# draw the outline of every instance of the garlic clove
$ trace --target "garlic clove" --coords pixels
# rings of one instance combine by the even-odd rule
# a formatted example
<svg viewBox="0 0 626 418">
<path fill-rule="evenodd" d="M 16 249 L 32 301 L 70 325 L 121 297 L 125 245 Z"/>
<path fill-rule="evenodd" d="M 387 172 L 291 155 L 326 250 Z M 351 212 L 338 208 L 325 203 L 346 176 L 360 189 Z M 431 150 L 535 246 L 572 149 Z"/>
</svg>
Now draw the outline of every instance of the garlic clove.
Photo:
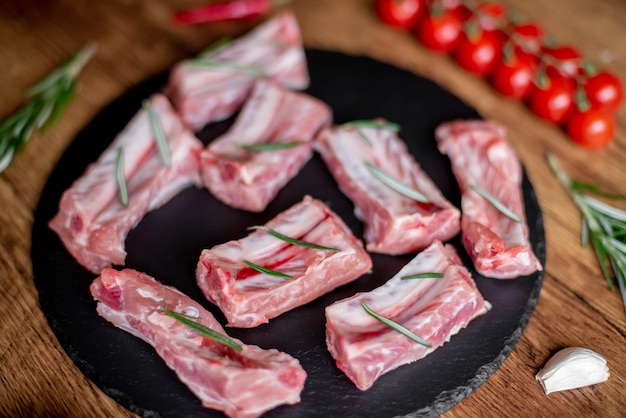
<svg viewBox="0 0 626 418">
<path fill-rule="evenodd" d="M 536 378 L 542 385 L 546 394 L 558 391 L 568 390 L 587 386 L 603 382 L 607 380 L 609 376 L 609 370 L 607 364 L 606 359 L 597 353 L 589 349 L 578 347 L 569 347 L 559 351 L 551 357 L 541 370 L 537 373 Z"/>
</svg>

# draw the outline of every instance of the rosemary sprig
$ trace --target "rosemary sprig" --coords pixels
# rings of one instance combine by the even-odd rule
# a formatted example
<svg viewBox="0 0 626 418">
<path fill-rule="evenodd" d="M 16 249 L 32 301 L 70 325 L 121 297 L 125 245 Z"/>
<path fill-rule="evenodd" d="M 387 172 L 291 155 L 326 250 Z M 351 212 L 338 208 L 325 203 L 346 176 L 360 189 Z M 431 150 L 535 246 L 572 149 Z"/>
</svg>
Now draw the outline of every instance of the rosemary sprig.
<svg viewBox="0 0 626 418">
<path fill-rule="evenodd" d="M 253 269 L 261 273 L 263 273 L 269 275 L 286 279 L 290 279 L 294 278 L 292 276 L 278 271 L 263 267 L 252 262 L 244 259 L 242 262 Z"/>
<path fill-rule="evenodd" d="M 182 324 L 215 341 L 238 351 L 242 351 L 243 347 L 232 339 L 225 335 L 207 327 L 197 322 L 201 318 L 196 318 L 171 311 L 159 306 L 158 310 L 171 317 Z"/>
<path fill-rule="evenodd" d="M 146 112 L 148 116 L 153 134 L 156 142 L 157 148 L 164 165 L 168 168 L 171 166 L 171 155 L 167 139 L 160 122 L 159 118 L 149 100 L 146 99 L 142 101 L 142 107 Z"/>
<path fill-rule="evenodd" d="M 498 199 L 481 188 L 477 185 L 471 184 L 469 187 L 490 203 L 495 208 L 504 215 L 514 221 L 514 222 L 521 223 L 522 219 L 514 212 Z"/>
<path fill-rule="evenodd" d="M 391 131 L 398 132 L 400 129 L 400 125 L 394 123 L 375 119 L 370 120 L 356 120 L 345 123 L 340 127 L 348 128 L 352 128 L 356 129 L 357 133 L 366 144 L 371 147 L 372 143 L 362 130 L 362 128 L 371 128 L 393 130 Z"/>
<path fill-rule="evenodd" d="M 213 43 L 209 45 L 209 46 L 199 53 L 197 57 L 190 61 L 197 60 L 206 60 L 213 56 L 218 52 L 222 50 L 226 47 L 232 43 L 232 37 L 224 36 Z"/>
<path fill-rule="evenodd" d="M 35 131 L 42 132 L 48 127 L 57 122 L 72 98 L 76 87 L 77 79 L 82 69 L 95 52 L 96 47 L 93 43 L 85 47 L 41 81 L 27 91 L 27 102 L 19 109 L 5 120 L 0 123 L 0 172 L 4 171 L 11 164 L 16 153 L 25 146 Z"/>
<path fill-rule="evenodd" d="M 210 69 L 223 70 L 230 70 L 240 72 L 249 73 L 256 76 L 264 76 L 265 72 L 261 69 L 257 67 L 248 65 L 239 64 L 232 62 L 221 61 L 213 60 L 209 58 L 190 60 L 189 63 L 201 67 Z"/>
<path fill-rule="evenodd" d="M 403 276 L 399 279 L 404 280 L 418 279 L 433 278 L 445 278 L 444 274 L 436 272 L 422 272 L 424 273 L 419 273 L 411 275 Z"/>
<path fill-rule="evenodd" d="M 242 144 L 238 146 L 246 151 L 259 152 L 271 151 L 282 150 L 292 148 L 302 145 L 306 143 L 305 141 L 294 141 L 290 142 L 265 143 L 249 144 Z"/>
<path fill-rule="evenodd" d="M 289 237 L 274 230 L 270 228 L 263 226 L 254 226 L 247 228 L 250 230 L 261 230 L 277 238 L 290 244 L 312 249 L 332 251 L 337 252 L 341 252 L 341 250 L 336 248 L 323 246 L 319 245 L 309 242 Z"/>
<path fill-rule="evenodd" d="M 369 162 L 365 161 L 364 164 L 371 174 L 388 187 L 397 192 L 409 198 L 422 203 L 430 203 L 429 199 L 424 195 L 390 175 L 386 173 L 376 166 Z"/>
<path fill-rule="evenodd" d="M 626 212 L 602 202 L 585 193 L 593 193 L 600 196 L 620 200 L 626 199 L 625 195 L 614 195 L 602 191 L 599 186 L 590 187 L 590 185 L 573 179 L 564 171 L 555 155 L 549 152 L 545 154 L 550 168 L 567 191 L 582 214 L 583 219 L 581 231 L 582 245 L 587 246 L 590 240 L 593 247 L 604 277 L 610 289 L 615 290 L 614 280 L 618 283 L 625 309 L 626 309 Z"/>
<path fill-rule="evenodd" d="M 345 123 L 341 125 L 341 127 L 352 128 L 373 128 L 391 130 L 397 133 L 400 129 L 400 125 L 395 123 L 376 119 L 372 119 L 370 120 L 356 120 Z"/>
<path fill-rule="evenodd" d="M 377 320 L 414 341 L 419 344 L 429 348 L 433 346 L 410 330 L 399 324 L 389 319 L 382 316 L 375 312 L 364 303 L 360 303 L 365 311 L 366 312 Z"/>
<path fill-rule="evenodd" d="M 115 174 L 116 176 L 116 180 L 118 187 L 118 193 L 121 204 L 125 207 L 128 207 L 129 201 L 129 197 L 128 190 L 125 178 L 124 167 L 124 150 L 121 146 L 117 151 L 116 166 Z"/>
<path fill-rule="evenodd" d="M 223 69 L 250 73 L 254 75 L 261 76 L 265 75 L 264 71 L 257 67 L 253 66 L 239 64 L 235 62 L 221 61 L 214 59 L 214 56 L 219 52 L 230 45 L 232 41 L 231 37 L 226 36 L 218 40 L 212 44 L 195 57 L 186 61 L 189 64 L 206 68 Z"/>
</svg>

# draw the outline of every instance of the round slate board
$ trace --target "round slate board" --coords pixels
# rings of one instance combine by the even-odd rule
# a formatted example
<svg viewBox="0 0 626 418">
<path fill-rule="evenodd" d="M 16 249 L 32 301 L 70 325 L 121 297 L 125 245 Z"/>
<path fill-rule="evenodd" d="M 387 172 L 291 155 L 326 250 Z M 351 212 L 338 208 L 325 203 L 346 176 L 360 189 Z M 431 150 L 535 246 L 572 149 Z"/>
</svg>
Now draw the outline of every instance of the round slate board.
<svg viewBox="0 0 626 418">
<path fill-rule="evenodd" d="M 300 405 L 279 407 L 267 413 L 266 417 L 352 417 L 435 416 L 455 406 L 495 372 L 516 345 L 536 305 L 544 274 L 503 281 L 483 278 L 475 273 L 458 237 L 451 241 L 476 279 L 479 290 L 494 307 L 488 314 L 478 318 L 442 347 L 423 359 L 382 376 L 369 391 L 361 392 L 336 368 L 324 342 L 324 307 L 338 299 L 379 286 L 399 270 L 413 255 L 395 257 L 373 254 L 374 269 L 372 273 L 254 329 L 229 329 L 229 333 L 249 344 L 278 349 L 297 357 L 308 374 Z M 41 306 L 62 347 L 83 373 L 114 400 L 138 415 L 154 417 L 220 417 L 222 413 L 202 408 L 200 403 L 146 343 L 118 329 L 98 316 L 88 288 L 95 276 L 76 263 L 47 224 L 57 211 L 61 194 L 107 146 L 140 107 L 141 100 L 162 87 L 168 79 L 165 73 L 136 86 L 101 111 L 75 138 L 51 174 L 36 211 L 32 237 L 33 272 Z M 262 224 L 309 194 L 328 203 L 360 237 L 364 226 L 354 217 L 352 204 L 339 190 L 320 157 L 316 155 L 262 213 L 255 214 L 229 208 L 212 197 L 206 189 L 189 188 L 161 208 L 147 215 L 127 237 L 127 267 L 148 273 L 164 283 L 176 287 L 202 304 L 225 324 L 223 314 L 204 299 L 195 282 L 195 268 L 201 249 L 245 236 L 249 225 Z M 453 204 L 460 206 L 460 198 L 448 159 L 437 151 L 433 134 L 436 126 L 451 119 L 480 117 L 474 110 L 434 83 L 410 73 L 370 59 L 317 50 L 307 50 L 311 82 L 308 92 L 332 106 L 336 123 L 379 117 L 401 124 L 400 134 L 417 160 Z M 532 246 L 541 262 L 545 264 L 545 239 L 541 211 L 530 182 L 524 176 L 523 189 Z M 233 120 L 211 125 L 199 134 L 205 144 L 226 130 Z"/>
</svg>

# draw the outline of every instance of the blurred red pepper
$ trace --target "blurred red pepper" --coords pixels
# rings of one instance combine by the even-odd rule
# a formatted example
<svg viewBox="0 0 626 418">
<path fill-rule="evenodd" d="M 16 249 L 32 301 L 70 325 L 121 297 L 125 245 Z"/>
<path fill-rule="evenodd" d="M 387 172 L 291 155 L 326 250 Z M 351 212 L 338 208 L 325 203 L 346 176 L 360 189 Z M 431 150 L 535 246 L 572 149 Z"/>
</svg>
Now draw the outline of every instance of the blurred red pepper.
<svg viewBox="0 0 626 418">
<path fill-rule="evenodd" d="M 243 20 L 251 19 L 268 14 L 275 5 L 287 3 L 289 1 L 283 0 L 236 0 L 232 1 L 215 3 L 195 8 L 180 11 L 176 13 L 174 19 L 176 23 L 189 25 L 190 24 L 215 23 L 219 22 Z"/>
</svg>

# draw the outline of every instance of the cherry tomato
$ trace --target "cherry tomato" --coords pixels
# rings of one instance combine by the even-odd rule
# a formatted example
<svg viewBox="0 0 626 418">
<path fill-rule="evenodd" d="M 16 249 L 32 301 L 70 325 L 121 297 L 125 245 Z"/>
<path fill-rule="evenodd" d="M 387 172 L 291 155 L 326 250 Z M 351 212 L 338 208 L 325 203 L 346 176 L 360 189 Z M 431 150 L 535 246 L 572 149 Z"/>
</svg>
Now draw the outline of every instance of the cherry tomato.
<svg viewBox="0 0 626 418">
<path fill-rule="evenodd" d="M 495 90 L 507 97 L 524 100 L 528 97 L 534 86 L 533 82 L 536 71 L 536 64 L 531 56 L 522 52 L 515 51 L 510 56 L 506 56 L 496 64 L 491 77 L 491 83 Z"/>
<path fill-rule="evenodd" d="M 486 76 L 490 74 L 498 61 L 501 53 L 502 45 L 496 33 L 484 31 L 478 28 L 478 34 L 463 34 L 455 51 L 454 56 L 457 62 L 461 67 L 470 72 L 482 76 Z"/>
<path fill-rule="evenodd" d="M 531 111 L 541 118 L 556 124 L 561 125 L 566 121 L 569 115 L 574 109 L 575 105 L 574 96 L 574 87 L 570 80 L 554 75 L 548 77 L 547 86 L 536 86 L 532 91 L 530 95 L 528 104 Z"/>
<path fill-rule="evenodd" d="M 417 38 L 423 45 L 432 50 L 445 53 L 449 53 L 454 49 L 460 38 L 462 30 L 462 23 L 459 15 L 448 9 L 443 10 L 431 13 L 423 18 L 417 25 L 415 33 Z"/>
<path fill-rule="evenodd" d="M 538 25 L 531 22 L 520 24 L 513 26 L 511 36 L 522 48 L 525 52 L 532 54 L 538 54 L 541 49 L 544 34 L 542 28 Z"/>
<path fill-rule="evenodd" d="M 547 60 L 548 68 L 548 74 L 552 74 L 555 71 L 568 76 L 575 76 L 578 74 L 581 67 L 582 60 L 582 56 L 579 51 L 572 47 L 568 46 L 561 46 L 554 48 L 544 48 L 543 53 Z"/>
<path fill-rule="evenodd" d="M 424 0 L 376 0 L 376 11 L 380 19 L 385 23 L 394 27 L 407 30 L 413 27 L 419 16 L 425 6 Z"/>
<path fill-rule="evenodd" d="M 499 30 L 499 26 L 503 26 L 506 22 L 507 18 L 507 12 L 504 6 L 499 3 L 485 2 L 480 4 L 476 7 L 475 12 L 478 17 L 479 23 L 483 30 L 488 31 L 495 31 Z"/>
<path fill-rule="evenodd" d="M 439 1 L 442 6 L 446 9 L 451 11 L 456 14 L 462 20 L 460 21 L 465 21 L 469 19 L 473 14 L 473 13 L 464 3 L 465 0 L 433 0 L 431 3 L 432 4 L 437 1 Z"/>
<path fill-rule="evenodd" d="M 602 71 L 588 78 L 584 83 L 583 87 L 587 97 L 591 105 L 592 109 L 601 109 L 611 112 L 615 112 L 619 107 L 623 99 L 623 86 L 620 80 L 613 74 L 607 71 Z"/>
<path fill-rule="evenodd" d="M 577 111 L 572 114 L 567 123 L 566 129 L 567 133 L 574 142 L 588 149 L 597 150 L 607 147 L 612 141 L 615 134 L 616 124 L 614 116 L 608 112 L 601 110 L 596 110 L 592 109 L 584 112 Z"/>
</svg>

